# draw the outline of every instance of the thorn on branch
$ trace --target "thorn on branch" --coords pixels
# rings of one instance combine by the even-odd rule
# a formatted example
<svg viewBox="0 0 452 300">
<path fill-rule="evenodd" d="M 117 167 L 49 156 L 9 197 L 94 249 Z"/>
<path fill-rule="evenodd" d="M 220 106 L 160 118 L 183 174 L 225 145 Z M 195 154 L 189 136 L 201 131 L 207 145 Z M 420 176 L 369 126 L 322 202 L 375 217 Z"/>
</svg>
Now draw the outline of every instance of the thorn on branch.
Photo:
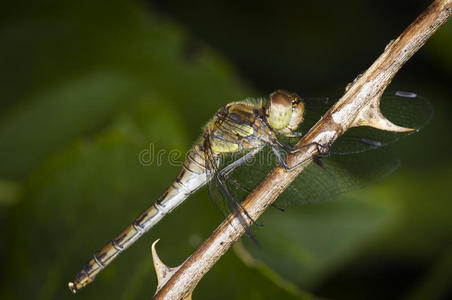
<svg viewBox="0 0 452 300">
<path fill-rule="evenodd" d="M 154 241 L 151 247 L 152 255 L 158 282 L 156 293 L 161 289 L 172 276 L 180 267 L 181 266 L 175 267 L 173 268 L 169 267 L 162 262 L 158 255 L 155 247 L 157 243 L 158 243 L 160 239 L 156 239 L 158 240 Z M 191 300 L 191 297 L 192 293 L 190 293 L 186 298 L 185 296 L 184 300 Z"/>
<path fill-rule="evenodd" d="M 388 131 L 397 132 L 405 132 L 414 131 L 415 129 L 403 127 L 396 125 L 387 119 L 382 113 L 380 107 L 381 95 L 368 102 L 358 114 L 354 121 L 352 122 L 351 127 L 368 126 L 373 127 L 377 129 Z"/>
</svg>

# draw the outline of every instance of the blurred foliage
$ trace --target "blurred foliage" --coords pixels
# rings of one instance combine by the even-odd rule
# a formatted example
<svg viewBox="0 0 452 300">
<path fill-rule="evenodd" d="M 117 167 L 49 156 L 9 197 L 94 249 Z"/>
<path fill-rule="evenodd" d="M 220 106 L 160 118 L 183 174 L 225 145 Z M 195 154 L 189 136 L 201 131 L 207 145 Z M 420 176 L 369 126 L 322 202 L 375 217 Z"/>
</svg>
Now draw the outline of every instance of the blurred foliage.
<svg viewBox="0 0 452 300">
<path fill-rule="evenodd" d="M 429 2 L 412 0 L 403 5 L 385 1 L 357 1 L 351 9 L 343 4 L 284 1 L 277 5 L 249 2 L 240 5 L 227 2 L 164 2 L 86 1 L 68 2 L 41 0 L 11 2 L 2 6 L 0 21 L 0 151 L 1 299 L 106 299 L 149 299 L 155 291 L 156 283 L 150 252 L 151 242 L 161 237 L 157 249 L 163 261 L 171 266 L 178 265 L 190 255 L 221 221 L 205 190 L 199 191 L 137 242 L 99 275 L 95 282 L 74 297 L 66 286 L 90 255 L 154 201 L 176 175 L 178 167 L 169 162 L 170 153 L 179 153 L 179 161 L 217 109 L 228 102 L 267 93 L 276 88 L 286 88 L 304 95 L 338 95 L 346 84 L 369 65 L 390 39 L 395 37 Z M 383 298 L 444 299 L 449 295 L 452 275 L 450 253 L 452 236 L 451 203 L 448 188 L 452 179 L 452 159 L 445 154 L 451 145 L 450 133 L 452 26 L 449 22 L 401 71 L 392 85 L 393 89 L 413 89 L 431 99 L 436 112 L 434 118 L 424 131 L 396 144 L 403 162 L 401 170 L 379 184 L 322 204 L 290 208 L 285 213 L 271 209 L 262 217 L 265 227 L 253 229 L 262 246 L 258 247 L 246 240 L 222 258 L 200 283 L 194 293 L 194 299 L 309 299 L 316 295 L 339 299 L 379 299 Z M 152 150 L 162 155 L 162 161 L 148 166 L 139 162 L 140 153 Z M 262 92 L 254 92 L 237 74 L 238 72 Z M 227 61 L 206 45 L 211 45 L 227 57 Z"/>
</svg>

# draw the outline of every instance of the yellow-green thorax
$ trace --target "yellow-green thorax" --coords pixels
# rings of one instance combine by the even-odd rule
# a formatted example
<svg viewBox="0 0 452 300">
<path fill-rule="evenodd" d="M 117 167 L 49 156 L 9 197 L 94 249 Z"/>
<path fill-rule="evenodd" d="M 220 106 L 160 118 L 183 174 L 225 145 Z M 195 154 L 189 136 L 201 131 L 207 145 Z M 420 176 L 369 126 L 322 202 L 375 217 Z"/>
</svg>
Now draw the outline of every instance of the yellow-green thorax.
<svg viewBox="0 0 452 300">
<path fill-rule="evenodd" d="M 304 105 L 300 98 L 296 95 L 283 90 L 278 90 L 270 95 L 270 99 L 267 101 L 263 100 L 254 102 L 233 102 L 220 109 L 215 116 L 212 121 L 207 124 L 203 137 L 207 140 L 208 146 L 215 154 L 230 153 L 260 147 L 272 140 L 276 139 L 275 133 L 291 136 L 303 119 Z"/>
</svg>

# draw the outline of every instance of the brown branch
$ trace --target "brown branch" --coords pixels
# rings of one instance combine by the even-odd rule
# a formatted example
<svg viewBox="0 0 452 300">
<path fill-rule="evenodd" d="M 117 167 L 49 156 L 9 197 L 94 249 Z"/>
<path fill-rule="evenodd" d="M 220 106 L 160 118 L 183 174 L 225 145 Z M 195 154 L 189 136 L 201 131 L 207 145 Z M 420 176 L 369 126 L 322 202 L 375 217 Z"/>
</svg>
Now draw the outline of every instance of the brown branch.
<svg viewBox="0 0 452 300">
<path fill-rule="evenodd" d="M 324 145 L 330 145 L 350 127 L 369 124 L 369 113 L 375 108 L 373 104 L 379 104 L 379 98 L 397 72 L 407 61 L 450 17 L 452 13 L 452 0 L 436 0 L 395 40 L 391 41 L 378 59 L 360 76 L 348 87 L 344 95 L 298 143 L 298 147 L 305 146 L 303 151 L 287 156 L 287 165 L 293 165 L 307 161 L 289 173 L 280 167 L 276 167 L 244 201 L 243 206 L 252 219 L 256 220 L 276 199 L 306 167 L 318 150 L 316 146 L 307 146 L 315 142 Z M 213 233 L 172 275 L 159 289 L 153 299 L 182 299 L 190 296 L 197 283 L 240 236 L 244 233 L 244 229 L 237 217 L 230 215 Z"/>
</svg>

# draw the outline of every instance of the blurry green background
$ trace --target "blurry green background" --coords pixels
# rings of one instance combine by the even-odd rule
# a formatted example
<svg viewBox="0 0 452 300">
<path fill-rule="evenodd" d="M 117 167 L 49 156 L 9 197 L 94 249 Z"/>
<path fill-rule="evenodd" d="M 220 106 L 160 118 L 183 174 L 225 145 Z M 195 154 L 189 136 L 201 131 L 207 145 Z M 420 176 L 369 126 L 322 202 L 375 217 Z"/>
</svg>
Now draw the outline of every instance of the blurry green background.
<svg viewBox="0 0 452 300">
<path fill-rule="evenodd" d="M 157 249 L 164 263 L 174 267 L 184 261 L 222 220 L 202 189 L 161 222 L 100 274 L 94 283 L 76 295 L 70 294 L 67 285 L 87 259 L 155 200 L 179 171 L 164 156 L 161 164 L 140 165 L 139 153 L 153 145 L 155 151 L 186 151 L 200 133 L 200 129 L 220 106 L 232 101 L 265 95 L 278 88 L 284 88 L 305 96 L 340 96 L 345 86 L 374 61 L 390 40 L 395 38 L 431 1 L 280 1 L 272 3 L 216 1 L 40 1 L 11 1 L 0 9 L 0 299 L 150 299 L 155 292 L 156 282 L 150 251 L 151 242 L 161 237 Z M 402 159 L 402 167 L 395 174 L 372 186 L 321 204 L 290 208 L 284 213 L 274 209 L 268 210 L 260 221 L 265 226 L 253 229 L 261 243 L 260 249 L 246 241 L 227 253 L 203 279 L 194 292 L 194 299 L 310 299 L 319 297 L 339 299 L 452 299 L 452 203 L 450 193 L 452 178 L 451 140 L 452 62 L 452 25 L 449 21 L 403 68 L 390 86 L 390 90 L 409 90 L 421 94 L 432 102 L 436 114 L 425 130 L 394 145 Z"/>
</svg>

